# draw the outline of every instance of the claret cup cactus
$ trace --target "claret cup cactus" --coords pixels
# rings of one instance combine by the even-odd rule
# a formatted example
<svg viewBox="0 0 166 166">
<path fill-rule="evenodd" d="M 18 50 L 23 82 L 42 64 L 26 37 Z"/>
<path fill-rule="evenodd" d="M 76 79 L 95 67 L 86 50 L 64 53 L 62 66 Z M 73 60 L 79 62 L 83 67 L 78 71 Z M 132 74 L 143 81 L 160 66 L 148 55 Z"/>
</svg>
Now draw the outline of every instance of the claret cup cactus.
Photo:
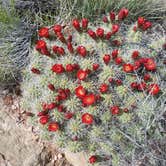
<svg viewBox="0 0 166 166">
<path fill-rule="evenodd" d="M 164 57 L 165 51 L 164 45 L 165 41 L 164 32 L 160 25 L 154 25 L 143 17 L 139 17 L 136 23 L 129 25 L 123 23 L 130 12 L 124 8 L 117 14 L 112 11 L 101 19 L 97 18 L 94 22 L 90 22 L 85 17 L 81 20 L 75 19 L 67 25 L 61 25 L 57 24 L 52 26 L 43 27 L 38 31 L 39 39 L 31 53 L 31 61 L 28 67 L 24 72 L 24 80 L 22 85 L 23 95 L 22 105 L 25 109 L 30 110 L 34 113 L 33 124 L 38 126 L 40 134 L 49 140 L 56 143 L 62 150 L 66 148 L 73 152 L 86 151 L 89 157 L 86 163 L 96 165 L 136 165 L 137 161 L 142 160 L 143 157 L 147 156 L 147 162 L 155 165 L 162 161 L 161 155 L 159 158 L 151 149 L 150 143 L 153 139 L 162 140 L 163 136 L 158 126 L 164 111 L 165 82 L 164 78 L 166 74 L 165 61 Z"/>
</svg>

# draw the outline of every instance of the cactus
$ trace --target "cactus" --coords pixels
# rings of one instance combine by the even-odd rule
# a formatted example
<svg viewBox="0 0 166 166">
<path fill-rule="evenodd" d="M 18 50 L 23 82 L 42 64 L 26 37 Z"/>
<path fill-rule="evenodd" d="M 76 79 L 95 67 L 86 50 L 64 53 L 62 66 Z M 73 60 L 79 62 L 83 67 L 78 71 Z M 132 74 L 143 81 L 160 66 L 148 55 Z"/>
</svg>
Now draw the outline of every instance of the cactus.
<svg viewBox="0 0 166 166">
<path fill-rule="evenodd" d="M 88 22 L 88 19 L 84 18 L 80 21 L 76 19 L 66 26 L 60 25 L 56 25 L 49 27 L 43 27 L 38 31 L 39 39 L 31 53 L 30 63 L 27 68 L 23 71 L 23 78 L 22 89 L 23 93 L 22 106 L 25 109 L 32 110 L 35 115 L 32 123 L 39 127 L 39 131 L 51 141 L 55 142 L 62 148 L 66 148 L 73 152 L 84 151 L 88 151 L 89 155 L 89 164 L 100 165 L 136 165 L 134 163 L 146 155 L 151 165 L 164 164 L 164 159 L 157 156 L 150 149 L 150 142 L 155 137 L 159 142 L 163 137 L 158 127 L 165 110 L 164 106 L 165 94 L 165 83 L 164 76 L 166 67 L 165 64 L 165 33 L 162 27 L 158 24 L 154 25 L 143 17 L 139 17 L 136 23 L 129 25 L 124 24 L 123 21 L 128 15 L 128 10 L 124 8 L 119 11 L 118 15 L 114 15 L 112 12 L 106 15 L 104 22 L 98 19 L 93 22 Z"/>
<path fill-rule="evenodd" d="M 28 56 L 31 44 L 32 35 L 34 30 L 34 29 L 28 27 L 31 25 L 24 20 L 20 19 L 15 10 L 13 6 L 13 3 L 6 3 L 9 1 L 4 2 L 0 6 L 0 23 L 1 27 L 0 34 L 1 39 L 0 40 L 0 85 L 14 84 L 13 83 L 20 78 L 20 70 L 27 65 L 28 61 Z"/>
</svg>

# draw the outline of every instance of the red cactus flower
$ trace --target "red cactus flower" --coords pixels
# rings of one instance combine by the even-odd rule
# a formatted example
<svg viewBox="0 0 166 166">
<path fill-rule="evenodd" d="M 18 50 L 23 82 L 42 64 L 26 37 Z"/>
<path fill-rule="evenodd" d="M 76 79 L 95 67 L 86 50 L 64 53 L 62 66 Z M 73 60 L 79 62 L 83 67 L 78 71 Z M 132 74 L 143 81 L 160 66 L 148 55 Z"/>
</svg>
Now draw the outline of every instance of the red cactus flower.
<svg viewBox="0 0 166 166">
<path fill-rule="evenodd" d="M 104 29 L 102 28 L 98 28 L 96 31 L 97 36 L 101 38 L 105 37 L 104 36 Z"/>
<path fill-rule="evenodd" d="M 150 84 L 148 88 L 148 90 L 149 94 L 153 95 L 157 95 L 160 91 L 160 88 L 158 84 L 153 84 L 155 83 L 151 84 Z"/>
<path fill-rule="evenodd" d="M 87 76 L 87 72 L 81 69 L 79 70 L 78 70 L 77 74 L 77 78 L 80 80 L 84 80 Z"/>
<path fill-rule="evenodd" d="M 87 55 L 87 51 L 85 47 L 83 46 L 78 46 L 77 49 L 77 53 L 83 57 L 85 57 Z"/>
<path fill-rule="evenodd" d="M 139 56 L 139 51 L 135 50 L 136 51 L 133 51 L 132 55 L 132 59 L 137 59 Z"/>
<path fill-rule="evenodd" d="M 145 22 L 145 21 L 144 17 L 138 17 L 137 23 L 138 27 L 142 27 Z"/>
<path fill-rule="evenodd" d="M 41 73 L 39 69 L 33 67 L 32 69 L 31 67 L 31 72 L 35 74 L 40 74 Z"/>
<path fill-rule="evenodd" d="M 129 109 L 128 108 L 124 108 L 123 111 L 123 112 L 128 113 L 129 111 Z"/>
<path fill-rule="evenodd" d="M 137 90 L 138 86 L 137 82 L 132 82 L 130 85 L 131 89 L 135 90 L 136 88 Z"/>
<path fill-rule="evenodd" d="M 74 69 L 77 70 L 81 67 L 77 64 L 73 64 Z"/>
<path fill-rule="evenodd" d="M 105 36 L 106 40 L 109 40 L 111 38 L 112 34 L 112 32 L 108 32 Z"/>
<path fill-rule="evenodd" d="M 128 9 L 124 8 L 123 8 L 119 11 L 118 16 L 118 20 L 122 20 L 127 17 L 129 12 Z"/>
<path fill-rule="evenodd" d="M 144 64 L 146 70 L 151 71 L 155 71 L 156 69 L 156 64 L 152 58 L 147 58 L 145 63 Z"/>
<path fill-rule="evenodd" d="M 146 87 L 146 83 L 142 81 L 142 82 L 137 85 L 137 89 L 140 91 L 141 91 L 145 90 L 147 86 Z"/>
<path fill-rule="evenodd" d="M 45 125 L 47 122 L 48 124 L 49 118 L 46 114 L 46 116 L 41 116 L 39 120 L 40 124 Z"/>
<path fill-rule="evenodd" d="M 54 45 L 52 48 L 53 51 L 56 55 L 57 53 L 58 46 Z"/>
<path fill-rule="evenodd" d="M 119 25 L 115 24 L 113 24 L 112 27 L 112 34 L 114 34 L 118 32 L 119 30 Z"/>
<path fill-rule="evenodd" d="M 100 85 L 99 89 L 101 93 L 106 93 L 108 91 L 109 87 L 107 84 L 104 83 Z"/>
<path fill-rule="evenodd" d="M 97 159 L 97 157 L 95 156 L 91 156 L 89 159 L 89 163 L 92 164 L 96 163 Z"/>
<path fill-rule="evenodd" d="M 82 27 L 83 29 L 87 29 L 88 25 L 88 21 L 89 22 L 87 18 L 83 18 L 82 21 Z"/>
<path fill-rule="evenodd" d="M 144 23 L 142 28 L 144 29 L 142 30 L 146 30 L 152 27 L 152 23 L 149 21 L 145 21 L 145 23 Z"/>
<path fill-rule="evenodd" d="M 67 47 L 70 53 L 73 53 L 74 51 L 73 47 L 71 42 L 68 42 L 67 45 Z"/>
<path fill-rule="evenodd" d="M 116 79 L 115 82 L 117 86 L 123 85 L 122 84 L 122 80 L 118 79 Z"/>
<path fill-rule="evenodd" d="M 40 116 L 38 117 L 43 116 L 44 116 L 48 114 L 48 113 L 47 109 L 46 111 L 42 111 L 38 112 L 37 116 Z"/>
<path fill-rule="evenodd" d="M 63 112 L 64 110 L 64 106 L 62 105 L 58 105 L 57 108 L 58 112 Z"/>
<path fill-rule="evenodd" d="M 57 50 L 57 54 L 62 55 L 66 54 L 65 53 L 64 48 L 62 47 L 58 47 Z"/>
<path fill-rule="evenodd" d="M 48 83 L 48 87 L 51 91 L 55 91 L 55 89 L 54 85 L 50 83 L 49 85 Z"/>
<path fill-rule="evenodd" d="M 150 74 L 146 73 L 143 78 L 145 82 L 146 81 L 149 81 L 151 78 Z"/>
<path fill-rule="evenodd" d="M 86 95 L 86 90 L 82 87 L 84 86 L 79 85 L 81 86 L 79 86 L 75 89 L 75 93 L 77 97 L 82 98 Z"/>
<path fill-rule="evenodd" d="M 121 57 L 117 57 L 116 59 L 115 57 L 115 63 L 118 65 L 122 64 L 123 60 Z"/>
<path fill-rule="evenodd" d="M 134 63 L 133 70 L 137 70 L 141 67 L 141 63 L 140 60 L 136 60 Z"/>
<path fill-rule="evenodd" d="M 107 16 L 104 16 L 102 20 L 103 20 L 104 23 L 108 23 L 108 19 Z"/>
<path fill-rule="evenodd" d="M 105 64 L 108 64 L 110 62 L 111 58 L 109 54 L 105 54 L 103 57 L 103 60 Z"/>
<path fill-rule="evenodd" d="M 93 65 L 93 70 L 97 70 L 100 66 L 100 65 L 96 63 L 94 64 Z"/>
<path fill-rule="evenodd" d="M 70 112 L 66 112 L 64 115 L 65 119 L 69 120 L 70 119 L 72 118 L 74 114 Z"/>
<path fill-rule="evenodd" d="M 112 51 L 112 56 L 113 60 L 115 58 L 117 58 L 119 52 L 118 49 L 116 49 Z"/>
<path fill-rule="evenodd" d="M 88 33 L 88 34 L 91 38 L 96 39 L 96 34 L 93 30 L 89 29 L 87 33 Z"/>
<path fill-rule="evenodd" d="M 48 103 L 47 108 L 49 110 L 51 110 L 57 107 L 57 104 L 53 102 L 49 104 Z"/>
<path fill-rule="evenodd" d="M 133 27 L 133 31 L 136 32 L 137 30 L 137 26 L 135 24 Z"/>
<path fill-rule="evenodd" d="M 84 105 L 85 104 L 87 106 L 92 105 L 96 102 L 95 95 L 93 94 L 89 94 L 84 96 L 82 101 Z"/>
<path fill-rule="evenodd" d="M 109 14 L 110 16 L 110 20 L 113 21 L 115 20 L 115 13 L 111 11 Z"/>
<path fill-rule="evenodd" d="M 48 129 L 49 131 L 54 132 L 59 130 L 59 124 L 56 122 L 51 122 L 50 124 L 49 122 Z"/>
<path fill-rule="evenodd" d="M 41 37 L 49 38 L 49 28 L 45 27 L 41 28 L 38 32 L 38 35 Z"/>
<path fill-rule="evenodd" d="M 94 119 L 93 120 L 93 115 L 92 115 L 88 113 L 84 113 L 82 116 L 82 123 L 89 125 L 93 123 Z"/>
<path fill-rule="evenodd" d="M 133 72 L 133 65 L 128 63 L 129 64 L 124 64 L 123 67 L 123 71 L 127 73 Z"/>
<path fill-rule="evenodd" d="M 53 65 L 51 70 L 57 74 L 60 74 L 64 72 L 65 70 L 62 64 L 55 64 Z"/>
<path fill-rule="evenodd" d="M 62 30 L 62 26 L 57 24 L 58 25 L 54 25 L 53 30 L 55 33 L 56 34 L 61 32 Z"/>
<path fill-rule="evenodd" d="M 43 50 L 47 49 L 46 42 L 43 40 L 38 40 L 35 47 L 37 51 L 38 50 L 42 50 L 45 49 Z"/>
<path fill-rule="evenodd" d="M 67 40 L 69 43 L 72 42 L 72 35 L 69 35 L 67 39 Z"/>
<path fill-rule="evenodd" d="M 67 64 L 66 66 L 66 70 L 67 72 L 71 72 L 74 71 L 74 66 L 71 64 Z"/>
<path fill-rule="evenodd" d="M 56 34 L 58 39 L 63 43 L 66 43 L 66 40 L 64 36 L 61 32 L 57 32 L 57 34 Z"/>
<path fill-rule="evenodd" d="M 116 115 L 120 113 L 120 109 L 119 106 L 115 106 L 117 105 L 113 106 L 110 108 L 111 113 L 114 115 Z"/>
<path fill-rule="evenodd" d="M 78 19 L 74 19 L 72 22 L 73 27 L 78 31 L 80 30 L 80 24 Z"/>
</svg>

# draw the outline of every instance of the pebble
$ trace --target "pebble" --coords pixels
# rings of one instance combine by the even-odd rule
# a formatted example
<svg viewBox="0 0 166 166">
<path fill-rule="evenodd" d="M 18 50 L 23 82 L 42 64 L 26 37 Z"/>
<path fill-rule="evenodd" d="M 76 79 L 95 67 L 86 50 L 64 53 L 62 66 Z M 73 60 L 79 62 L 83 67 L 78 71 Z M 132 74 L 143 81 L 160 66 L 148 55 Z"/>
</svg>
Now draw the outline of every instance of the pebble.
<svg viewBox="0 0 166 166">
<path fill-rule="evenodd" d="M 58 154 L 58 159 L 61 159 L 63 157 L 61 153 Z"/>
</svg>

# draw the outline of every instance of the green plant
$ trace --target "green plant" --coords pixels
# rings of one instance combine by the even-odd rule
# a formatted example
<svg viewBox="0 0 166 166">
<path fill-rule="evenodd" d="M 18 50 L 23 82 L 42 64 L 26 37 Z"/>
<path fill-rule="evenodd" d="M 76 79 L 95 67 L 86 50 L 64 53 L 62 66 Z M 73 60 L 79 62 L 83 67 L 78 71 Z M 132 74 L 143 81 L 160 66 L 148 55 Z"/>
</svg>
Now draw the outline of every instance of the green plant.
<svg viewBox="0 0 166 166">
<path fill-rule="evenodd" d="M 164 165 L 165 160 L 163 151 L 159 154 L 151 150 L 154 139 L 161 143 L 163 140 L 163 134 L 158 127 L 165 112 L 164 104 L 165 100 L 165 66 L 164 53 L 165 33 L 163 29 L 160 25 L 153 25 L 142 17 L 138 18 L 137 23 L 130 25 L 125 25 L 122 20 L 128 16 L 128 10 L 124 8 L 119 11 L 118 15 L 112 12 L 105 16 L 103 21 L 97 19 L 92 22 L 88 22 L 88 19 L 82 19 L 82 24 L 76 19 L 66 26 L 60 25 L 56 25 L 49 27 L 43 27 L 38 32 L 40 38 L 36 43 L 34 50 L 31 53 L 30 65 L 23 71 L 24 77 L 22 85 L 23 96 L 22 105 L 24 109 L 31 110 L 35 114 L 33 118 L 33 124 L 39 127 L 39 131 L 41 135 L 57 144 L 62 148 L 69 148 L 70 151 L 76 152 L 84 150 L 90 154 L 89 163 L 96 165 L 136 165 L 138 161 L 143 163 L 146 156 L 146 161 L 151 165 Z"/>
</svg>

